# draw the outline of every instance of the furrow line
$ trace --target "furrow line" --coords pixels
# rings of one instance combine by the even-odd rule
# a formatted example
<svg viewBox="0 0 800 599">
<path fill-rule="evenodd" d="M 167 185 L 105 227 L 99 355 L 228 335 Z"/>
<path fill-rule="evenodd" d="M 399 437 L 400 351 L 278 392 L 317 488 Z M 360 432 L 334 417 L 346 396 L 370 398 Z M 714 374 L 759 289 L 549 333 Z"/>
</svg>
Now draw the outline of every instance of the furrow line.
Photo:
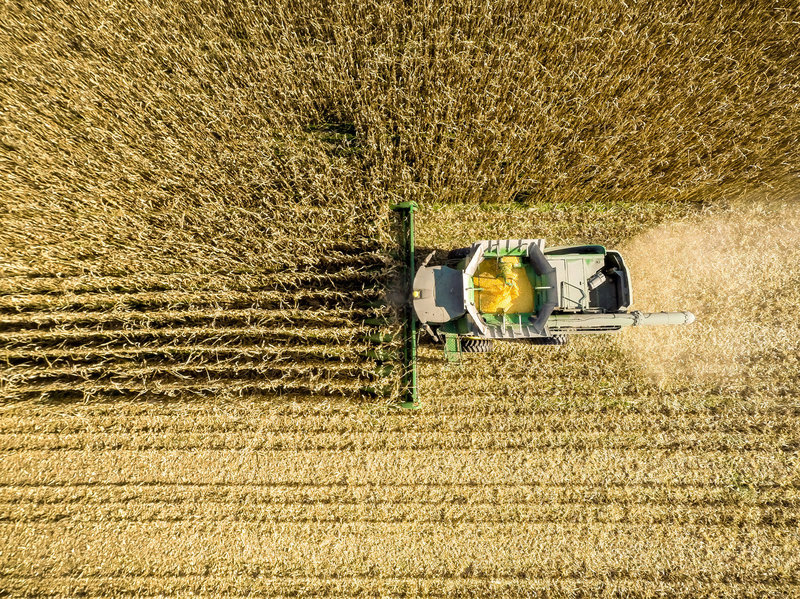
<svg viewBox="0 0 800 599">
<path fill-rule="evenodd" d="M 225 345 L 165 345 L 158 347 L 79 347 L 63 349 L 51 348 L 28 350 L 0 350 L 0 364 L 4 363 L 10 367 L 16 366 L 27 367 L 37 364 L 46 364 L 52 367 L 57 367 L 62 363 L 79 366 L 83 363 L 91 365 L 101 361 L 105 363 L 132 361 L 147 361 L 182 362 L 194 357 L 205 356 L 207 360 L 215 357 L 219 359 L 244 356 L 269 358 L 274 359 L 280 357 L 288 360 L 313 356 L 319 359 L 341 360 L 351 359 L 372 346 L 367 344 L 333 345 L 324 344 L 304 346 L 300 349 L 275 345 L 263 340 L 261 344 Z"/>
<path fill-rule="evenodd" d="M 124 398 L 143 401 L 152 401 L 160 397 L 173 403 L 175 394 L 191 392 L 197 397 L 206 397 L 210 394 L 221 394 L 226 397 L 242 397 L 265 394 L 269 397 L 295 396 L 300 397 L 323 397 L 334 395 L 351 398 L 361 396 L 364 381 L 351 381 L 347 383 L 340 381 L 282 380 L 244 382 L 234 379 L 161 383 L 157 380 L 148 383 L 132 382 L 97 384 L 93 383 L 49 384 L 31 389 L 6 390 L 5 401 L 10 403 L 24 401 L 106 401 L 115 402 Z M 192 401 L 191 395 L 184 395 L 183 400 Z"/>
<path fill-rule="evenodd" d="M 347 472 L 346 479 L 374 485 L 413 484 L 420 488 L 448 486 L 466 481 L 489 486 L 531 486 L 528 481 L 537 480 L 544 485 L 578 485 L 635 486 L 658 489 L 668 486 L 677 488 L 701 486 L 707 488 L 728 487 L 750 493 L 779 488 L 786 490 L 800 488 L 800 478 L 792 460 L 781 454 L 759 453 L 741 454 L 733 461 L 730 453 L 623 449 L 576 450 L 571 448 L 532 452 L 527 449 L 492 452 L 477 450 L 428 450 L 422 462 L 416 450 L 281 451 L 247 449 L 219 451 L 208 449 L 178 450 L 135 450 L 119 449 L 95 452 L 80 450 L 52 452 L 32 450 L 8 455 L 0 481 L 7 484 L 115 483 L 120 485 L 146 483 L 230 483 L 233 478 L 245 482 L 286 486 L 305 485 L 313 479 L 314 485 L 347 486 L 342 473 Z M 344 383 L 317 386 L 332 392 L 348 388 Z"/>
<path fill-rule="evenodd" d="M 343 268 L 335 272 L 321 273 L 310 270 L 299 272 L 291 270 L 265 275 L 241 275 L 237 276 L 221 275 L 214 277 L 185 277 L 176 281 L 150 278 L 146 282 L 140 279 L 129 282 L 120 278 L 113 281 L 90 279 L 79 285 L 62 285 L 54 287 L 41 287 L 34 289 L 12 289 L 7 286 L 0 291 L 0 305 L 7 299 L 18 301 L 35 301 L 42 296 L 53 298 L 62 295 L 77 296 L 99 294 L 129 295 L 142 293 L 155 294 L 178 291 L 185 292 L 246 292 L 275 290 L 288 291 L 301 289 L 318 288 L 350 291 L 384 286 L 385 274 L 381 268 L 372 270 L 351 268 Z"/>
<path fill-rule="evenodd" d="M 364 568 L 364 572 L 372 570 L 373 574 L 347 572 L 345 564 L 338 560 L 318 568 L 319 573 L 315 575 L 306 572 L 302 575 L 280 563 L 275 553 L 264 551 L 268 556 L 252 563 L 241 562 L 223 569 L 211 567 L 208 559 L 186 563 L 179 559 L 160 569 L 143 561 L 126 564 L 117 553 L 101 567 L 81 567 L 80 562 L 68 567 L 50 563 L 33 571 L 0 570 L 0 577 L 12 576 L 20 580 L 50 577 L 55 579 L 81 577 L 85 579 L 118 577 L 151 578 L 221 578 L 226 575 L 251 581 L 258 579 L 308 580 L 357 581 L 383 581 L 394 580 L 442 582 L 456 581 L 462 584 L 471 581 L 500 582 L 505 581 L 530 582 L 528 575 L 521 576 L 513 563 L 503 563 L 496 568 L 484 558 L 475 560 L 477 567 L 467 576 L 461 563 L 449 568 L 437 558 L 435 569 L 422 564 L 400 578 L 381 573 L 377 568 Z M 729 584 L 773 585 L 788 588 L 800 585 L 800 577 L 794 572 L 787 572 L 775 567 L 752 570 L 742 568 L 742 564 L 709 565 L 697 566 L 686 571 L 666 570 L 638 565 L 628 568 L 607 564 L 609 574 L 586 571 L 586 563 L 580 564 L 572 560 L 559 564 L 537 561 L 506 549 L 503 558 L 517 557 L 527 568 L 536 568 L 536 579 L 588 581 L 592 580 L 607 584 L 610 576 L 616 582 L 625 581 L 663 583 L 678 583 L 687 589 L 698 582 L 702 585 Z M 357 533 L 342 531 L 348 550 L 357 539 L 350 538 Z M 656 526 L 659 540 L 673 540 L 670 535 L 664 534 L 661 526 Z M 639 531 L 624 530 L 621 535 L 627 540 Z M 210 544 L 215 552 L 219 551 L 219 542 Z M 226 534 L 225 542 L 233 540 Z M 543 527 L 529 526 L 534 530 Z M 303 545 L 309 542 L 304 538 Z"/>
<path fill-rule="evenodd" d="M 153 311 L 158 310 L 195 309 L 202 307 L 241 309 L 255 308 L 268 309 L 297 309 L 344 308 L 359 307 L 359 303 L 379 300 L 384 292 L 379 289 L 370 289 L 356 292 L 331 289 L 301 290 L 290 293 L 277 290 L 244 292 L 234 291 L 187 292 L 181 291 L 170 291 L 158 293 L 140 292 L 128 294 L 100 293 L 89 295 L 66 294 L 58 296 L 39 295 L 32 298 L 11 296 L 0 298 L 0 315 L 8 315 L 46 311 L 72 311 L 95 312 L 111 310 Z"/>
<path fill-rule="evenodd" d="M 45 481 L 38 485 L 0 486 L 0 506 L 9 510 L 43 510 L 65 506 L 72 511 L 119 504 L 130 508 L 163 505 L 189 509 L 189 506 L 216 505 L 248 510 L 271 506 L 278 510 L 291 509 L 359 510 L 402 508 L 415 509 L 465 509 L 510 510 L 519 508 L 562 509 L 612 508 L 616 510 L 667 508 L 677 513 L 707 510 L 713 513 L 751 515 L 772 510 L 782 517 L 794 518 L 800 506 L 800 488 L 741 489 L 732 484 L 709 487 L 661 487 L 585 485 L 513 486 L 488 485 L 481 487 L 457 485 L 431 487 L 386 485 L 313 487 L 234 483 L 223 485 L 161 484 L 131 482 L 118 485 L 53 485 Z"/>
<path fill-rule="evenodd" d="M 619 442 L 612 436 L 601 434 L 577 438 L 573 435 L 551 435 L 544 438 L 535 434 L 515 438 L 497 437 L 489 433 L 479 436 L 468 436 L 435 432 L 404 435 L 328 433 L 287 433 L 262 431 L 244 436 L 239 433 L 197 433 L 188 431 L 179 433 L 159 432 L 140 434 L 95 432 L 51 434 L 28 433 L 0 434 L 0 452 L 92 450 L 99 451 L 110 449 L 155 450 L 159 449 L 233 451 L 244 449 L 284 451 L 387 451 L 391 450 L 414 451 L 465 450 L 496 451 L 514 450 L 549 451 L 571 449 L 582 451 L 606 449 L 613 450 L 654 450 L 666 452 L 714 452 L 734 454 L 796 452 L 797 447 L 780 440 L 768 442 L 694 438 L 664 442 L 656 436 L 637 436 L 635 441 Z M 354 368 L 346 368 L 338 371 L 314 370 L 312 375 L 327 380 L 345 377 L 368 380 L 369 376 Z M 272 369 L 263 371 L 265 376 L 271 375 Z M 305 371 L 298 371 L 297 377 L 305 376 Z M 325 378 L 329 371 L 331 379 Z"/>
<path fill-rule="evenodd" d="M 356 367 L 352 361 L 340 362 L 318 361 L 311 359 L 305 361 L 273 359 L 265 360 L 258 355 L 255 360 L 242 364 L 223 361 L 200 365 L 185 364 L 171 365 L 154 364 L 150 365 L 125 364 L 122 368 L 116 368 L 107 364 L 101 364 L 76 368 L 64 367 L 45 368 L 41 367 L 31 367 L 21 370 L 19 378 L 6 377 L 14 383 L 23 383 L 32 379 L 43 380 L 51 378 L 56 379 L 83 381 L 87 382 L 109 378 L 124 377 L 145 377 L 163 375 L 173 375 L 182 378 L 189 378 L 203 374 L 234 372 L 257 372 L 261 370 L 309 371 L 318 370 L 325 370 L 333 372 L 344 372 Z"/>
<path fill-rule="evenodd" d="M 331 363 L 323 366 L 305 365 L 286 365 L 278 367 L 268 362 L 259 366 L 213 365 L 167 368 L 156 366 L 117 371 L 100 370 L 94 373 L 78 373 L 71 375 L 58 374 L 52 375 L 34 375 L 16 380 L 6 386 L 5 392 L 11 394 L 18 393 L 22 394 L 84 390 L 88 386 L 109 387 L 115 390 L 135 388 L 146 383 L 157 385 L 186 381 L 218 384 L 225 381 L 265 380 L 278 381 L 296 380 L 300 381 L 371 380 L 379 376 L 372 372 L 370 364 L 361 366 L 342 363 Z"/>
<path fill-rule="evenodd" d="M 800 521 L 797 515 L 789 517 L 765 515 L 758 519 L 741 515 L 718 516 L 675 514 L 652 516 L 612 516 L 594 515 L 590 517 L 580 513 L 566 514 L 562 513 L 549 516 L 522 516 L 519 509 L 505 517 L 490 516 L 483 514 L 472 516 L 441 514 L 445 510 L 438 508 L 429 510 L 432 514 L 427 516 L 413 515 L 399 515 L 396 506 L 393 513 L 382 518 L 352 516 L 338 514 L 323 516 L 304 516 L 265 514 L 232 514 L 223 509 L 218 513 L 203 514 L 126 516 L 107 513 L 89 516 L 55 511 L 50 506 L 48 514 L 30 515 L 0 515 L 0 525 L 12 525 L 35 524 L 56 527 L 65 521 L 91 524 L 124 523 L 137 524 L 174 524 L 203 521 L 237 523 L 298 525 L 397 524 L 417 524 L 435 528 L 446 528 L 458 524 L 484 525 L 488 527 L 518 524 L 576 524 L 612 524 L 616 526 L 639 528 L 646 525 L 667 526 L 691 526 L 706 529 L 740 527 L 750 529 L 795 529 Z M 292 510 L 284 508 L 285 513 L 292 514 Z"/>
<path fill-rule="evenodd" d="M 464 576 L 443 579 L 434 576 L 394 578 L 377 574 L 370 576 L 355 576 L 343 573 L 328 578 L 291 575 L 270 577 L 259 574 L 189 574 L 176 576 L 148 575 L 143 576 L 125 575 L 116 576 L 72 574 L 22 577 L 10 574 L 4 580 L 10 592 L 25 596 L 50 597 L 77 595 L 84 597 L 130 596 L 145 599 L 163 598 L 165 589 L 172 594 L 186 594 L 196 597 L 244 599 L 255 595 L 275 599 L 290 599 L 302 596 L 348 598 L 364 596 L 401 597 L 421 596 L 436 598 L 491 596 L 504 597 L 589 597 L 603 595 L 612 579 L 615 591 L 621 596 L 632 597 L 667 596 L 688 599 L 709 595 L 745 599 L 760 599 L 785 589 L 791 591 L 798 585 L 783 583 L 766 584 L 753 582 L 725 583 L 696 579 L 672 583 L 637 579 L 617 579 L 614 573 L 593 573 L 569 579 L 559 575 L 547 576 L 522 572 L 515 577 L 493 577 L 477 578 Z"/>
<path fill-rule="evenodd" d="M 633 481 L 612 480 L 592 482 L 553 481 L 530 483 L 493 481 L 488 483 L 438 482 L 404 482 L 388 481 L 377 483 L 355 483 L 339 482 L 311 483 L 291 480 L 275 481 L 176 481 L 127 479 L 118 481 L 98 481 L 94 480 L 72 481 L 0 481 L 0 489 L 68 489 L 77 488 L 86 489 L 107 488 L 111 489 L 163 488 L 172 492 L 176 488 L 202 489 L 204 493 L 208 489 L 275 489 L 284 492 L 288 490 L 321 489 L 338 490 L 365 489 L 369 491 L 385 488 L 398 489 L 458 489 L 483 491 L 497 489 L 529 490 L 570 488 L 595 490 L 642 489 L 670 490 L 705 489 L 724 491 L 735 490 L 736 484 L 727 485 L 721 482 Z M 775 483 L 755 483 L 747 485 L 748 489 L 755 492 L 776 491 L 783 493 L 800 490 L 800 482 L 795 484 Z"/>
<path fill-rule="evenodd" d="M 88 274 L 84 271 L 66 272 L 30 272 L 6 275 L 0 281 L 0 295 L 18 292 L 43 293 L 53 290 L 66 290 L 81 289 L 92 286 L 113 289 L 120 286 L 126 290 L 128 285 L 135 287 L 144 285 L 149 286 L 168 285 L 173 288 L 197 281 L 236 280 L 251 277 L 272 277 L 290 272 L 335 274 L 344 271 L 369 271 L 377 269 L 390 269 L 394 267 L 392 259 L 380 248 L 349 248 L 345 250 L 327 247 L 323 255 L 302 255 L 293 268 L 281 267 L 219 272 L 188 272 L 170 271 L 158 272 L 154 270 L 129 272 L 104 272 Z"/>
<path fill-rule="evenodd" d="M 34 330 L 43 331 L 55 329 L 63 330 L 76 329 L 81 327 L 102 330 L 126 329 L 159 325 L 163 326 L 186 323 L 230 326 L 237 323 L 259 326 L 268 323 L 299 326 L 312 324 L 321 327 L 348 326 L 370 317 L 371 310 L 356 308 L 349 310 L 282 310 L 253 308 L 239 309 L 212 308 L 205 310 L 192 310 L 120 311 L 115 310 L 103 313 L 62 312 L 24 313 L 20 315 L 0 316 L 0 329 L 4 334 L 20 331 Z"/>
<path fill-rule="evenodd" d="M 557 494 L 540 495 L 527 499 L 511 498 L 488 500 L 488 490 L 476 500 L 472 495 L 467 498 L 453 491 L 427 500 L 399 493 L 389 498 L 377 497 L 374 491 L 364 495 L 354 493 L 345 498 L 340 492 L 327 496 L 314 497 L 305 494 L 294 499 L 275 496 L 262 497 L 252 492 L 234 493 L 180 493 L 176 496 L 164 491 L 165 497 L 143 494 L 136 484 L 120 488 L 119 493 L 125 500 L 114 502 L 110 493 L 106 496 L 90 491 L 55 497 L 44 494 L 35 495 L 28 491 L 52 491 L 52 487 L 39 487 L 10 490 L 25 492 L 15 499 L 2 499 L 9 489 L 0 490 L 0 510 L 20 510 L 25 513 L 36 510 L 53 509 L 59 506 L 78 506 L 69 513 L 74 513 L 77 508 L 89 508 L 115 505 L 142 508 L 157 506 L 173 506 L 184 507 L 189 502 L 206 505 L 233 506 L 242 510 L 241 504 L 246 504 L 248 510 L 266 506 L 275 506 L 275 510 L 300 509 L 309 510 L 313 506 L 322 506 L 329 510 L 357 508 L 372 509 L 381 506 L 389 506 L 428 509 L 437 508 L 450 509 L 454 506 L 467 506 L 471 509 L 485 509 L 494 513 L 499 509 L 533 508 L 554 510 L 574 506 L 583 511 L 586 507 L 628 508 L 633 507 L 650 509 L 665 508 L 672 510 L 713 512 L 715 516 L 725 516 L 721 509 L 729 509 L 732 513 L 750 517 L 754 510 L 774 511 L 775 517 L 795 521 L 800 515 L 800 497 L 788 498 L 775 496 L 737 501 L 736 490 L 720 486 L 717 493 L 688 498 L 679 497 L 677 493 L 665 492 L 661 498 L 623 488 L 620 495 L 588 493 L 581 495 L 570 491 Z"/>
<path fill-rule="evenodd" d="M 270 406 L 247 404 L 225 406 L 236 413 L 235 418 L 227 413 L 209 412 L 207 406 L 198 405 L 194 411 L 182 413 L 182 418 L 176 420 L 173 410 L 155 404 L 144 409 L 139 404 L 102 410 L 96 406 L 49 409 L 45 406 L 28 406 L 23 410 L 8 413 L 0 412 L 0 433 L 21 433 L 32 431 L 55 434 L 92 431 L 94 426 L 102 426 L 104 430 L 129 433 L 142 432 L 178 433 L 188 431 L 199 433 L 236 432 L 240 434 L 265 433 L 375 433 L 375 417 L 380 418 L 380 431 L 384 434 L 412 434 L 441 433 L 469 435 L 489 432 L 504 436 L 524 434 L 574 434 L 580 436 L 602 433 L 621 438 L 642 434 L 663 436 L 662 440 L 673 440 L 693 436 L 701 440 L 710 435 L 727 435 L 745 442 L 755 439 L 784 438 L 792 442 L 800 429 L 800 415 L 776 418 L 773 412 L 745 413 L 739 410 L 715 410 L 662 413 L 648 410 L 619 412 L 605 410 L 589 411 L 542 410 L 534 415 L 498 413 L 486 418 L 455 420 L 439 405 L 426 406 L 426 412 L 422 418 L 408 418 L 407 414 L 389 411 L 365 411 L 359 406 L 292 404 Z M 326 353 L 325 345 L 286 353 L 287 360 L 312 355 L 312 350 L 338 361 L 341 355 Z M 140 354 L 141 349 L 117 350 L 123 356 Z M 177 351 L 200 351 L 194 345 Z M 202 350 L 212 354 L 217 351 L 214 347 Z M 229 349 L 220 348 L 221 355 L 228 355 Z M 269 360 L 277 360 L 277 355 L 268 354 Z"/>
<path fill-rule="evenodd" d="M 208 340 L 237 339 L 257 339 L 301 343 L 327 341 L 338 343 L 356 338 L 360 335 L 363 340 L 370 330 L 363 326 L 354 326 L 333 328 L 311 327 L 265 327 L 259 326 L 227 327 L 188 326 L 175 328 L 148 328 L 101 331 L 84 330 L 49 332 L 27 331 L 12 333 L 0 333 L 0 341 L 7 349 L 22 348 L 31 345 L 39 347 L 57 347 L 61 344 L 70 343 L 80 345 L 104 343 L 104 347 L 115 342 L 138 346 L 156 340 L 167 339 L 173 341 L 186 338 Z"/>
<path fill-rule="evenodd" d="M 48 281 L 74 285 L 79 285 L 88 280 L 102 280 L 112 285 L 118 281 L 137 280 L 150 281 L 173 280 L 177 281 L 223 277 L 269 276 L 286 272 L 290 266 L 270 268 L 247 268 L 236 270 L 198 272 L 194 270 L 190 271 L 169 270 L 165 271 L 152 270 L 144 271 L 117 271 L 93 272 L 88 274 L 84 271 L 68 272 L 30 272 L 8 275 L 4 278 L 10 284 L 49 284 Z M 352 246 L 345 249 L 327 246 L 324 253 L 315 255 L 301 255 L 303 267 L 314 265 L 318 266 L 320 272 L 337 272 L 344 269 L 389 266 L 393 264 L 381 247 L 358 247 Z"/>
</svg>

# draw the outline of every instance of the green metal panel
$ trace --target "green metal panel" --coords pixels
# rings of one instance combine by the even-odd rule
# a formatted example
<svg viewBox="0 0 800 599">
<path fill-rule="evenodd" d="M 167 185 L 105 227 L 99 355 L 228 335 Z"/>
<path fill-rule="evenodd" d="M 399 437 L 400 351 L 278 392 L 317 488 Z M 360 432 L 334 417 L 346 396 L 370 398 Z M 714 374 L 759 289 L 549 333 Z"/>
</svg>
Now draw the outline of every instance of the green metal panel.
<svg viewBox="0 0 800 599">
<path fill-rule="evenodd" d="M 515 313 L 511 314 L 481 314 L 488 326 L 501 326 L 515 324 L 527 324 L 531 319 L 535 319 L 536 315 L 535 313 Z M 503 320 L 503 316 L 505 316 L 505 321 Z"/>
<path fill-rule="evenodd" d="M 447 361 L 453 363 L 460 363 L 461 351 L 460 337 L 456 334 L 444 334 L 444 351 Z"/>
<path fill-rule="evenodd" d="M 493 250 L 484 252 L 484 258 L 494 258 L 506 256 L 513 256 L 522 257 L 527 256 L 527 249 L 514 248 L 509 250 L 503 249 L 496 251 Z"/>
<path fill-rule="evenodd" d="M 407 302 L 403 309 L 405 313 L 403 327 L 403 369 L 401 377 L 401 388 L 402 400 L 399 407 L 415 410 L 418 406 L 417 360 L 417 338 L 416 321 L 411 301 L 411 295 L 416 268 L 414 255 L 415 247 L 414 213 L 417 209 L 416 202 L 402 202 L 392 206 L 392 210 L 398 211 L 401 215 L 402 254 L 405 262 L 407 287 Z"/>
</svg>

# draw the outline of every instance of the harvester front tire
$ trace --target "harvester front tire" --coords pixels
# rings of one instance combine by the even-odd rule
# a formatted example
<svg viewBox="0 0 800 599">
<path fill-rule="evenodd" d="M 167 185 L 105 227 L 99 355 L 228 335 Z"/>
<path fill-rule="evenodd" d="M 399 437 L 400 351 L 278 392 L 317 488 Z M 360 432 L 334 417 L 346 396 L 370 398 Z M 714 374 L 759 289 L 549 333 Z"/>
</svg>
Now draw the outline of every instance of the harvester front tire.
<svg viewBox="0 0 800 599">
<path fill-rule="evenodd" d="M 461 351 L 464 353 L 487 353 L 492 351 L 493 344 L 491 339 L 475 338 L 465 338 L 461 340 Z"/>
<path fill-rule="evenodd" d="M 562 346 L 566 344 L 569 338 L 565 335 L 554 335 L 556 336 L 544 337 L 536 337 L 528 339 L 528 342 L 533 345 L 558 346 Z"/>
</svg>

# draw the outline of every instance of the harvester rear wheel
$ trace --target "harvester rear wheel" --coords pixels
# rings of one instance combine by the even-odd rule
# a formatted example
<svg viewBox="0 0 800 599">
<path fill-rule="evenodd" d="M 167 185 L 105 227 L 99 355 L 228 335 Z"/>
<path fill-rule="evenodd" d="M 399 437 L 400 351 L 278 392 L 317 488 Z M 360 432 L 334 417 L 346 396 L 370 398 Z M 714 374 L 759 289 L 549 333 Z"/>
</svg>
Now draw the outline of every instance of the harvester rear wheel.
<svg viewBox="0 0 800 599">
<path fill-rule="evenodd" d="M 465 353 L 487 353 L 491 351 L 493 346 L 491 339 L 477 338 L 463 338 L 461 341 L 461 351 Z"/>
<path fill-rule="evenodd" d="M 530 338 L 527 340 L 529 344 L 535 345 L 562 346 L 566 344 L 569 338 L 565 335 L 554 335 L 556 336 L 544 337 L 538 337 Z"/>
</svg>

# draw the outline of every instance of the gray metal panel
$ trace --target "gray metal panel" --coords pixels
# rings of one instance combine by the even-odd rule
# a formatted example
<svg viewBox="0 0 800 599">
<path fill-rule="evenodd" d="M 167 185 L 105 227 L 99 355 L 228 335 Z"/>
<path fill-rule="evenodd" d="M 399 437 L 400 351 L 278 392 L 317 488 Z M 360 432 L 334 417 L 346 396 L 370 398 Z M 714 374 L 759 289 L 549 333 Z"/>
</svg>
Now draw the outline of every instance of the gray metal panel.
<svg viewBox="0 0 800 599">
<path fill-rule="evenodd" d="M 565 311 L 582 311 L 588 309 L 590 298 L 586 280 L 603 267 L 602 255 L 597 259 L 584 256 L 547 256 L 548 260 L 555 269 L 558 282 L 558 306 Z"/>
<path fill-rule="evenodd" d="M 465 279 L 463 272 L 444 266 L 421 267 L 415 276 L 413 288 L 414 293 L 413 308 L 420 322 L 434 324 L 441 324 L 462 316 L 466 311 L 464 299 Z"/>
<path fill-rule="evenodd" d="M 467 264 L 464 271 L 469 277 L 473 277 L 486 251 L 496 251 L 500 249 L 525 249 L 532 245 L 537 246 L 541 251 L 544 247 L 545 243 L 545 239 L 507 239 L 505 240 L 485 240 L 477 242 L 472 245 Z"/>
<path fill-rule="evenodd" d="M 546 336 L 546 333 L 539 332 L 531 323 L 524 323 L 521 325 L 516 322 L 510 322 L 505 326 L 485 326 L 483 331 L 479 334 L 489 338 L 500 339 L 519 339 Z"/>
</svg>

